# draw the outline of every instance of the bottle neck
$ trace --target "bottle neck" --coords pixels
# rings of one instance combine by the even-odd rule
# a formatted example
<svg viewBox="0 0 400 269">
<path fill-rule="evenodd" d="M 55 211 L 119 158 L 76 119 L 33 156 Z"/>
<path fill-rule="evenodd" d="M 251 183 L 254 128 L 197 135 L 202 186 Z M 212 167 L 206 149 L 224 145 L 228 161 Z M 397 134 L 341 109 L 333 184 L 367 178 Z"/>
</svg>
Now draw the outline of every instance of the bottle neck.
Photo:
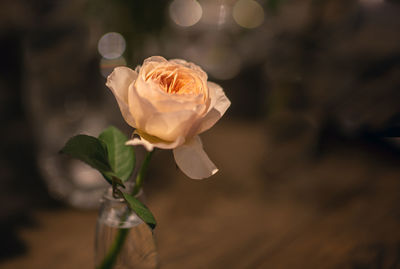
<svg viewBox="0 0 400 269">
<path fill-rule="evenodd" d="M 102 200 L 105 201 L 110 201 L 118 203 L 118 202 L 123 203 L 125 203 L 125 200 L 122 198 L 115 198 L 113 195 L 113 190 L 111 186 L 110 187 L 106 189 L 104 194 L 103 195 Z M 135 183 L 130 182 L 123 185 L 125 185 L 125 189 L 121 188 L 120 189 L 122 192 L 127 193 L 132 193 Z M 141 188 L 139 192 L 134 197 L 143 203 L 147 202 L 145 201 L 146 199 L 143 190 L 143 188 Z"/>
</svg>

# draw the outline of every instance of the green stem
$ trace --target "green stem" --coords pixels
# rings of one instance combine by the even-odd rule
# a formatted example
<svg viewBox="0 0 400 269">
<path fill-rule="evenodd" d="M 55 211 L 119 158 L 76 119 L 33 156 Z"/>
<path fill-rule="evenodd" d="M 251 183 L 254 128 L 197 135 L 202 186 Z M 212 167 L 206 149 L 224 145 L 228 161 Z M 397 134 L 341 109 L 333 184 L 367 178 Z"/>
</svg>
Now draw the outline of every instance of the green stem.
<svg viewBox="0 0 400 269">
<path fill-rule="evenodd" d="M 148 168 L 150 161 L 151 158 L 154 152 L 154 149 L 153 151 L 147 152 L 143 163 L 140 169 L 136 178 L 135 184 L 133 190 L 131 194 L 134 196 L 138 194 L 142 186 L 144 178 Z"/>
<path fill-rule="evenodd" d="M 102 263 L 98 268 L 101 269 L 111 269 L 115 263 L 117 258 L 118 254 L 122 248 L 123 245 L 129 231 L 129 229 L 119 229 L 116 235 L 115 239 Z"/>
<path fill-rule="evenodd" d="M 122 248 L 127 236 L 129 232 L 129 229 L 120 228 L 117 232 L 115 239 L 108 252 L 101 264 L 97 269 L 111 269 L 114 265 L 117 259 L 119 253 Z M 132 193 L 133 196 L 137 195 L 139 192 L 143 183 L 144 178 L 148 168 L 150 160 L 154 151 L 147 152 L 145 159 L 137 175 L 134 187 Z M 122 221 L 126 221 L 127 214 L 125 214 L 122 219 Z"/>
</svg>

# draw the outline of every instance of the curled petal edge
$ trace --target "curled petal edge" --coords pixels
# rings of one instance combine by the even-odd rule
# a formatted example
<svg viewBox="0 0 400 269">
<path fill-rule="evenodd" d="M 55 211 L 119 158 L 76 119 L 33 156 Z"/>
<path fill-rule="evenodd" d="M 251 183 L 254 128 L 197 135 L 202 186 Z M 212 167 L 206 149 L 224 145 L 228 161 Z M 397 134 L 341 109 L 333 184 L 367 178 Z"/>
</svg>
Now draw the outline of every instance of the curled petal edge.
<svg viewBox="0 0 400 269">
<path fill-rule="evenodd" d="M 174 149 L 173 150 L 174 158 L 180 170 L 190 178 L 200 180 L 211 176 L 218 172 L 218 168 L 214 164 L 209 158 L 204 150 L 199 136 L 196 136 L 186 143 Z"/>
<path fill-rule="evenodd" d="M 134 146 L 140 145 L 144 146 L 147 151 L 153 151 L 154 147 L 154 145 L 147 141 L 143 139 L 135 138 L 126 142 L 125 145 L 129 145 Z"/>
<path fill-rule="evenodd" d="M 173 142 L 165 141 L 161 139 L 147 134 L 138 130 L 135 130 L 134 134 L 140 135 L 140 139 L 136 137 L 126 142 L 125 145 L 130 145 L 132 146 L 141 145 L 145 147 L 147 151 L 151 151 L 155 148 L 168 149 L 172 149 L 177 147 L 184 143 L 184 138 L 180 137 L 174 141 Z"/>
<path fill-rule="evenodd" d="M 127 123 L 132 127 L 136 127 L 135 120 L 130 113 L 129 109 L 129 105 L 128 98 L 130 89 L 130 85 L 134 83 L 137 78 L 138 74 L 133 70 L 127 67 L 120 66 L 122 67 L 116 67 L 113 71 L 108 77 L 107 80 L 106 85 L 111 91 L 115 97 L 119 106 L 122 115 Z"/>
<path fill-rule="evenodd" d="M 199 126 L 198 133 L 201 133 L 211 128 L 224 114 L 227 110 L 231 104 L 230 100 L 228 99 L 223 90 L 218 84 L 212 82 L 208 82 L 208 86 L 212 92 L 210 92 L 210 97 L 211 95 L 212 101 L 211 108 L 205 116 L 201 121 Z"/>
</svg>

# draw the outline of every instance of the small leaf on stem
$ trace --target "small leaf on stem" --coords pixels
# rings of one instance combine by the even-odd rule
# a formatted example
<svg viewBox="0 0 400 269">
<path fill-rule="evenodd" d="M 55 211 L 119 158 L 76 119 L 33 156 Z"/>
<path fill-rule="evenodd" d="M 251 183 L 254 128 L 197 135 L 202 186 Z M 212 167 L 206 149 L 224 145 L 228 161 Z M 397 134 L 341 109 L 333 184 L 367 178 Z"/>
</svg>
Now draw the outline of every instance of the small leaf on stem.
<svg viewBox="0 0 400 269">
<path fill-rule="evenodd" d="M 110 165 L 116 176 L 124 182 L 128 180 L 132 174 L 135 166 L 135 154 L 133 146 L 126 146 L 125 143 L 128 139 L 120 130 L 113 126 L 111 126 L 106 129 L 99 135 L 99 139 L 106 144 L 108 152 L 108 158 Z"/>
<path fill-rule="evenodd" d="M 114 174 L 108 160 L 107 146 L 103 142 L 96 138 L 91 136 L 85 135 L 77 135 L 68 140 L 66 144 L 60 152 L 67 154 L 74 158 L 78 159 L 84 162 L 92 167 L 96 169 L 106 178 L 109 183 L 113 183 L 111 179 Z"/>
<path fill-rule="evenodd" d="M 125 193 L 123 193 L 123 195 L 128 204 L 135 213 L 153 230 L 156 226 L 156 221 L 153 215 L 149 209 L 142 203 L 133 196 L 129 194 Z"/>
</svg>

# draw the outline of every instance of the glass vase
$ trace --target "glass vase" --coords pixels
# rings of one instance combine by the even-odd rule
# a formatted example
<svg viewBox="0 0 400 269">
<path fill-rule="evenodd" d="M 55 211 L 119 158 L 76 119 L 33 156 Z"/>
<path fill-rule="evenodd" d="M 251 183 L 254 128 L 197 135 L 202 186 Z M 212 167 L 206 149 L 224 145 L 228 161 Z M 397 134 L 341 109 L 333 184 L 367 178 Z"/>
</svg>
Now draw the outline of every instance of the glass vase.
<svg viewBox="0 0 400 269">
<path fill-rule="evenodd" d="M 158 256 L 152 230 L 130 208 L 122 198 L 118 199 L 114 198 L 112 194 L 112 190 L 110 187 L 106 192 L 102 198 L 96 228 L 95 253 L 95 265 L 97 269 L 129 269 L 151 269 L 159 267 Z M 135 197 L 143 202 L 144 196 L 142 191 Z"/>
</svg>

